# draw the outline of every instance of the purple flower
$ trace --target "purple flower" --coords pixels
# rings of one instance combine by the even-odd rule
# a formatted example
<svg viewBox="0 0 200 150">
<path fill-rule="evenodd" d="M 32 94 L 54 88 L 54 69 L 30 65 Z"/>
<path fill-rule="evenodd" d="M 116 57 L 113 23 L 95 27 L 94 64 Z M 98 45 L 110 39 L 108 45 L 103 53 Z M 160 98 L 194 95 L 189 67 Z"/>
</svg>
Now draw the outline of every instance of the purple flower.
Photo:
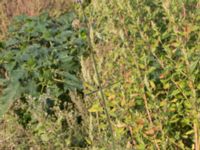
<svg viewBox="0 0 200 150">
<path fill-rule="evenodd" d="M 75 0 L 76 3 L 82 3 L 82 0 Z"/>
</svg>

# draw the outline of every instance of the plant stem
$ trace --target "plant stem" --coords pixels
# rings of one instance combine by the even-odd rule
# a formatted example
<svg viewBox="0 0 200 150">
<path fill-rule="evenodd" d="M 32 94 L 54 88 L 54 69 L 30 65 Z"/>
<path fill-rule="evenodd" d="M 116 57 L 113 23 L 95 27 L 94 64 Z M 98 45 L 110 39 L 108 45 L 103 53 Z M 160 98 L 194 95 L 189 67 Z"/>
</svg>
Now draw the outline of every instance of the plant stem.
<svg viewBox="0 0 200 150">
<path fill-rule="evenodd" d="M 83 6 L 84 5 L 80 5 L 82 6 L 82 9 L 85 21 L 86 24 L 88 29 L 89 29 L 88 32 L 88 40 L 89 48 L 91 52 L 91 55 L 95 71 L 97 78 L 97 79 L 99 90 L 101 97 L 104 111 L 105 111 L 106 116 L 108 124 L 108 125 L 110 132 L 112 140 L 112 146 L 113 150 L 115 150 L 116 149 L 115 144 L 114 134 L 112 126 L 110 117 L 107 107 L 106 103 L 106 99 L 101 82 L 100 76 L 97 66 L 97 62 L 95 58 L 95 56 L 93 50 L 94 49 L 92 40 L 91 35 L 91 31 L 92 27 L 89 24 L 87 20 Z"/>
</svg>

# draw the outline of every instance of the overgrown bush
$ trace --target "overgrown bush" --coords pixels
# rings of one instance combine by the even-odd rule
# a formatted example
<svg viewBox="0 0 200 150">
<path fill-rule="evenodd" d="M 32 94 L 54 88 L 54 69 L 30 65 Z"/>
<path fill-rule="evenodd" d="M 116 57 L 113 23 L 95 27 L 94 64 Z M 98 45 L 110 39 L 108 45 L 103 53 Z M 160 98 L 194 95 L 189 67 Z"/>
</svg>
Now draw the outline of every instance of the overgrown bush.
<svg viewBox="0 0 200 150">
<path fill-rule="evenodd" d="M 149 149 L 161 149 L 165 150 L 184 149 L 188 150 L 192 149 L 199 150 L 200 141 L 199 129 L 200 77 L 199 79 L 200 68 L 199 60 L 200 26 L 200 4 L 198 0 L 179 0 L 175 1 L 165 0 L 125 0 L 121 1 L 115 0 L 95 0 L 87 7 L 77 7 L 78 19 L 88 21 L 81 24 L 76 20 L 76 24 L 78 28 L 83 25 L 89 27 L 89 38 L 93 53 L 97 61 L 96 68 L 100 75 L 100 81 L 94 73 L 97 73 L 93 66 L 93 61 L 89 56 L 81 61 L 85 100 L 86 104 L 82 104 L 80 100 L 71 98 L 75 96 L 70 92 L 74 87 L 78 92 L 83 92 L 79 82 L 78 74 L 80 70 L 80 63 L 77 54 L 82 56 L 83 50 L 73 52 L 75 42 L 65 42 L 68 38 L 69 34 L 65 32 L 54 35 L 54 29 L 62 30 L 64 26 L 59 26 L 58 20 L 54 20 L 51 34 L 42 34 L 46 31 L 39 27 L 36 32 L 32 29 L 21 35 L 31 42 L 27 48 L 22 43 L 21 45 L 14 34 L 14 41 L 10 40 L 1 44 L 3 48 L 7 47 L 9 51 L 2 51 L 4 55 L 1 59 L 2 66 L 1 73 L 8 69 L 7 74 L 1 74 L 2 78 L 9 79 L 16 79 L 17 84 L 12 80 L 7 80 L 3 86 L 9 88 L 9 81 L 15 83 L 10 85 L 22 85 L 27 87 L 18 89 L 24 93 L 14 105 L 14 114 L 18 116 L 18 122 L 24 126 L 25 131 L 31 131 L 30 145 L 36 144 L 43 148 L 50 149 L 57 147 L 70 146 L 86 147 L 96 149 L 111 149 L 112 138 L 111 133 L 114 134 L 114 142 L 117 149 L 134 149 L 138 150 Z M 62 66 L 62 63 L 69 66 L 68 59 L 62 57 L 62 52 L 66 52 L 65 56 L 69 55 L 77 66 L 69 72 L 73 77 L 73 84 L 69 86 L 64 74 L 58 73 L 69 69 Z M 108 131 L 108 122 L 104 110 L 105 106 L 97 93 L 100 91 L 99 82 L 101 82 L 104 93 L 113 131 Z M 43 50 L 40 57 L 45 61 L 33 61 L 34 53 L 27 59 L 27 52 L 36 46 L 37 49 L 39 43 L 39 50 Z M 80 106 L 88 106 L 89 115 L 86 122 L 81 121 L 84 117 L 81 112 L 85 112 Z M 80 29 L 81 34 L 78 34 L 74 37 L 81 37 L 85 40 L 87 38 L 85 32 Z M 34 83 L 36 88 L 28 88 L 30 79 Z M 41 116 L 46 110 L 48 121 Z M 70 44 L 70 50 L 63 50 Z M 18 56 L 15 49 L 21 49 Z M 48 19 L 41 24 L 49 24 Z M 26 70 L 19 74 L 18 69 Z M 64 103 L 70 99 L 73 103 Z M 67 106 L 67 110 L 62 110 L 63 106 Z M 40 64 L 45 69 L 37 68 Z M 52 53 L 47 53 L 50 47 Z M 41 105 L 37 102 L 46 102 Z M 18 72 L 18 77 L 13 74 Z M 82 8 L 84 8 L 85 15 L 84 16 Z M 25 25 L 19 31 L 24 30 Z M 20 76 L 24 80 L 18 80 Z M 46 142 L 50 145 L 45 147 Z M 33 22 L 28 19 L 28 23 Z M 20 48 L 15 46 L 20 44 Z M 8 94 L 10 98 L 13 94 Z M 9 78 L 10 74 L 14 77 Z M 42 77 L 38 78 L 37 74 Z M 36 90 L 36 94 L 32 95 Z M 35 68 L 38 72 L 34 71 Z"/>
<path fill-rule="evenodd" d="M 112 119 L 116 143 L 122 147 L 140 149 L 198 149 L 199 141 L 199 105 L 200 101 L 199 88 L 199 74 L 200 70 L 199 65 L 199 55 L 200 29 L 199 25 L 200 21 L 199 13 L 200 7 L 199 1 L 196 0 L 190 1 L 185 0 L 181 1 L 157 0 L 153 1 L 149 0 L 126 0 L 122 1 L 112 0 L 110 1 L 106 0 L 100 1 L 96 0 L 86 10 L 87 17 L 93 28 L 91 38 L 94 44 L 93 46 L 96 51 L 98 66 L 102 82 L 106 88 L 104 91 L 108 98 L 107 104 Z M 92 95 L 90 98 L 93 105 L 89 110 L 93 115 L 93 125 L 98 129 L 100 137 L 96 144 L 98 145 L 103 139 L 107 139 L 107 126 L 105 126 L 105 116 L 98 101 L 99 99 Z M 88 82 L 88 90 L 95 82 L 95 78 L 92 83 L 87 77 L 85 82 Z M 112 84 L 123 80 L 123 82 L 116 84 Z"/>
</svg>

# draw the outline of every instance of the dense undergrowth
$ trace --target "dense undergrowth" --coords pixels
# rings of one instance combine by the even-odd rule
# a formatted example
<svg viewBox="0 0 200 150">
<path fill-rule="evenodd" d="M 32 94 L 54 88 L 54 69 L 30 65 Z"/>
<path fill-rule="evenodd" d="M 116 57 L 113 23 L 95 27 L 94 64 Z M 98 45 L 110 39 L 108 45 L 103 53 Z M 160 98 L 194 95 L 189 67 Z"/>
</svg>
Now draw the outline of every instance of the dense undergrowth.
<svg viewBox="0 0 200 150">
<path fill-rule="evenodd" d="M 82 83 L 79 76 L 81 67 L 80 62 L 80 57 L 86 55 L 87 48 L 86 31 L 84 28 L 79 28 L 73 27 L 73 21 L 77 18 L 75 14 L 70 12 L 55 19 L 51 18 L 47 13 L 45 13 L 37 17 L 20 16 L 14 19 L 12 24 L 9 29 L 8 39 L 2 43 L 0 60 L 2 73 L 1 76 L 1 86 L 4 88 L 1 96 L 1 106 L 0 113 L 1 117 L 11 106 L 12 111 L 18 118 L 18 122 L 25 128 L 32 128 L 31 132 L 44 142 L 48 142 L 60 136 L 60 140 L 67 136 L 66 140 L 60 143 L 73 146 L 84 145 L 84 139 L 79 138 L 80 141 L 73 141 L 70 139 L 73 134 L 72 132 L 70 136 L 68 134 L 73 131 L 67 129 L 71 127 L 74 129 L 76 124 L 81 126 L 84 114 L 83 109 L 83 104 L 76 99 L 81 96 L 83 89 Z M 56 121 L 60 122 L 60 129 L 58 126 L 58 131 L 54 131 L 54 135 L 50 136 L 45 130 L 49 128 L 41 121 L 42 115 L 44 120 L 51 118 L 48 123 Z M 67 113 L 63 116 L 59 111 Z M 77 97 L 73 100 L 73 95 Z M 65 142 L 69 139 L 68 143 Z"/>
<path fill-rule="evenodd" d="M 9 80 L 12 89 L 16 86 L 25 87 L 21 92 L 22 96 L 12 106 L 4 121 L 7 125 L 6 131 L 8 139 L 5 143 L 13 143 L 17 147 L 30 147 L 34 146 L 48 149 L 70 147 L 84 147 L 96 149 L 111 149 L 112 135 L 117 149 L 135 149 L 139 150 L 148 149 L 168 150 L 181 149 L 199 149 L 200 141 L 199 128 L 200 79 L 199 75 L 200 71 L 200 46 L 200 4 L 198 0 L 187 1 L 153 0 L 126 0 L 122 1 L 112 0 L 97 0 L 91 2 L 88 6 L 84 7 L 85 17 L 81 7 L 77 6 L 76 11 L 78 18 L 70 20 L 69 26 L 74 36 L 65 31 L 69 15 L 62 24 L 57 18 L 52 20 L 44 15 L 33 20 L 28 17 L 21 17 L 20 26 L 15 31 L 10 33 L 9 38 L 14 39 L 14 44 L 9 40 L 2 42 L 1 63 L 15 64 L 15 66 L 2 65 L 8 74 L 1 75 Z M 109 113 L 113 131 L 109 131 L 107 118 L 105 112 L 105 107 L 99 94 L 99 80 L 96 74 L 98 70 L 100 79 L 106 99 L 106 107 Z M 77 44 L 69 42 L 69 39 L 76 39 L 82 37 L 86 43 L 90 43 L 98 64 L 94 64 L 91 54 L 83 57 L 83 51 L 92 52 L 86 45 L 78 40 Z M 68 75 L 68 67 L 69 63 L 65 57 L 70 55 L 78 66 L 71 70 L 72 77 L 70 87 L 62 82 L 58 84 L 57 81 L 65 81 L 69 84 Z M 14 120 L 18 120 L 19 132 L 15 135 L 23 134 L 18 137 L 7 134 L 13 132 Z M 34 55 L 32 50 L 29 58 L 31 48 L 39 50 L 37 54 L 41 55 L 40 59 L 32 62 Z M 35 27 L 35 23 L 43 26 L 52 24 L 57 26 L 49 28 L 53 31 L 46 33 L 46 28 Z M 65 109 L 61 109 L 60 104 L 66 99 L 70 99 L 69 106 Z M 31 82 L 24 83 L 26 78 L 37 83 L 34 90 Z M 31 30 L 21 32 L 24 28 L 27 29 L 27 24 L 33 25 Z M 18 77 L 16 73 L 17 68 L 24 70 L 28 73 L 20 72 Z M 33 91 L 39 89 L 40 94 L 33 95 Z M 16 45 L 19 46 L 20 52 L 16 51 Z M 69 87 L 78 89 L 76 93 Z M 59 74 L 60 71 L 67 71 L 65 74 Z M 21 44 L 15 40 L 20 37 Z M 10 82 L 17 78 L 17 83 Z M 24 19 L 28 23 L 22 24 Z M 51 107 L 52 99 L 55 103 Z M 43 99 L 48 107 L 44 106 Z M 22 89 L 17 87 L 14 91 Z M 82 78 L 82 84 L 78 83 Z M 21 137 L 20 143 L 17 139 Z M 22 80 L 18 80 L 19 75 Z M 59 80 L 54 80 L 55 76 Z M 21 86 L 22 82 L 26 86 Z M 83 85 L 83 89 L 78 87 Z M 43 54 L 46 49 L 47 53 Z"/>
</svg>

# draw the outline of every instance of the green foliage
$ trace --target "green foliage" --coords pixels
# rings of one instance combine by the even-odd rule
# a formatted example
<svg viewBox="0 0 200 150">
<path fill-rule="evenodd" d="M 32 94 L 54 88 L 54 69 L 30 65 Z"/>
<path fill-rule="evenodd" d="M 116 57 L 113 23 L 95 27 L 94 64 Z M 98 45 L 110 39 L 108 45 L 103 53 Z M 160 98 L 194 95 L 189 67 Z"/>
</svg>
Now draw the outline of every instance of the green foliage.
<svg viewBox="0 0 200 150">
<path fill-rule="evenodd" d="M 85 147 L 87 144 L 86 139 L 87 135 L 84 127 L 82 127 L 83 115 L 84 112 L 80 112 L 82 109 L 82 100 L 80 96 L 83 90 L 82 82 L 80 77 L 81 69 L 80 58 L 87 55 L 87 42 L 86 29 L 82 27 L 75 27 L 73 23 L 75 21 L 79 21 L 75 13 L 71 12 L 64 14 L 57 18 L 52 18 L 46 13 L 39 15 L 41 16 L 30 17 L 22 15 L 15 18 L 9 28 L 9 37 L 4 41 L 0 43 L 0 48 L 1 52 L 0 59 L 0 88 L 3 88 L 0 99 L 0 116 L 5 115 L 4 119 L 6 120 L 8 116 L 13 116 L 17 119 L 16 126 L 21 125 L 25 131 L 31 133 L 32 137 L 32 144 L 37 146 L 38 142 L 40 147 L 51 149 L 59 148 L 60 149 L 67 146 L 76 147 Z M 16 145 L 17 149 L 30 146 L 24 139 L 22 143 Z M 76 94 L 76 99 L 71 99 L 70 92 L 71 95 Z M 4 113 L 10 108 L 9 115 Z"/>
<path fill-rule="evenodd" d="M 170 149 L 194 149 L 195 145 L 199 144 L 195 138 L 195 134 L 199 136 L 194 127 L 199 120 L 199 106 L 200 102 L 199 87 L 199 75 L 200 71 L 199 64 L 200 23 L 199 10 L 199 0 L 189 1 L 186 0 L 182 1 L 157 0 L 153 1 L 149 0 L 126 0 L 122 1 L 112 0 L 102 0 L 104 1 L 93 2 L 86 10 L 89 22 L 94 23 L 93 28 L 92 42 L 98 47 L 96 51 L 102 83 L 111 84 L 123 79 L 123 83 L 114 85 L 104 90 L 108 98 L 107 104 L 110 106 L 109 112 L 112 119 L 114 131 L 116 135 L 116 143 L 122 147 L 140 149 Z M 107 128 L 104 123 L 106 115 L 102 112 L 101 105 L 97 105 L 98 100 L 95 96 L 91 96 L 92 107 L 89 109 L 93 116 L 98 121 L 93 121 L 93 125 L 102 132 L 96 133 L 102 137 L 99 140 L 108 138 L 107 133 Z M 86 77 L 86 82 L 91 85 L 95 83 L 95 78 L 92 83 Z"/>
<path fill-rule="evenodd" d="M 198 0 L 179 0 L 175 1 L 165 0 L 122 0 L 96 0 L 83 7 L 90 27 L 90 41 L 93 45 L 94 54 L 97 60 L 97 66 L 103 87 L 113 129 L 116 149 L 161 149 L 166 150 L 182 149 L 186 150 L 197 149 L 199 132 L 200 78 L 200 52 L 199 48 L 200 38 L 200 4 Z M 80 69 L 79 57 L 85 54 L 86 45 L 85 41 L 87 37 L 84 29 L 74 29 L 71 25 L 74 15 L 70 13 L 55 19 L 50 18 L 45 14 L 39 17 L 19 17 L 10 29 L 10 40 L 0 43 L 1 57 L 0 82 L 4 88 L 2 101 L 6 102 L 1 108 L 7 109 L 10 103 L 15 99 L 21 99 L 15 103 L 14 113 L 18 116 L 18 121 L 31 135 L 31 141 L 40 148 L 53 149 L 61 149 L 67 146 L 78 147 L 88 147 L 92 149 L 111 149 L 111 136 L 108 130 L 108 124 L 98 93 L 99 89 L 92 65 L 92 60 L 89 58 L 81 60 L 84 89 L 79 79 Z M 68 103 L 71 99 L 69 92 L 75 89 L 85 91 L 85 103 Z M 81 107 L 86 105 L 89 113 L 88 118 L 76 111 Z M 80 20 L 84 20 L 82 8 L 77 7 L 77 12 Z M 83 22 L 77 26 L 87 26 Z M 1 74 L 2 70 L 6 70 L 7 74 Z M 44 120 L 44 111 L 48 114 Z M 76 102 L 80 102 L 76 96 Z M 82 119 L 87 120 L 82 123 Z"/>
<path fill-rule="evenodd" d="M 43 94 L 44 94 L 59 100 L 59 96 L 66 94 L 71 90 L 77 90 L 81 91 L 83 89 L 82 84 L 79 78 L 80 68 L 80 56 L 83 56 L 86 52 L 87 47 L 86 42 L 86 32 L 84 28 L 78 29 L 74 29 L 71 22 L 77 18 L 74 13 L 67 13 L 55 19 L 49 17 L 47 13 L 45 13 L 37 17 L 20 16 L 15 18 L 9 29 L 9 38 L 5 42 L 5 44 L 1 44 L 3 48 L 0 58 L 1 67 L 6 71 L 7 77 L 1 79 L 1 84 L 4 88 L 1 98 L 1 109 L 0 113 L 1 117 L 5 113 L 12 102 L 23 97 L 27 97 L 30 96 L 37 99 Z"/>
</svg>

